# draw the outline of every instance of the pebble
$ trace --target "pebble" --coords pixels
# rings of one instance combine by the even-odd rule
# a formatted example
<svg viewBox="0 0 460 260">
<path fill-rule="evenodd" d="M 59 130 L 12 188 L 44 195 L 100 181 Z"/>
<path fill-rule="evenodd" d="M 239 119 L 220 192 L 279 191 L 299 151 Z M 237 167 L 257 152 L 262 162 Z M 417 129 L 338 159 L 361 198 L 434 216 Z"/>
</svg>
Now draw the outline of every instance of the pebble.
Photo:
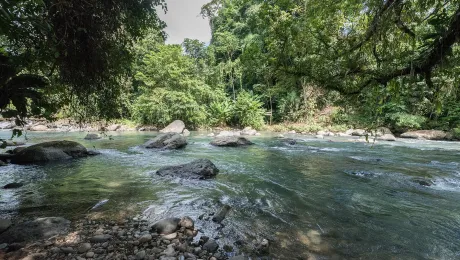
<svg viewBox="0 0 460 260">
<path fill-rule="evenodd" d="M 87 259 L 88 258 L 92 258 L 95 254 L 95 253 L 91 251 L 87 253 L 86 254 Z"/>
<path fill-rule="evenodd" d="M 146 252 L 143 250 L 139 251 L 136 255 L 136 259 L 139 260 L 143 260 L 145 258 Z"/>
<path fill-rule="evenodd" d="M 91 249 L 91 244 L 89 243 L 84 243 L 80 245 L 78 249 L 78 253 L 83 254 L 81 253 L 85 253 Z"/>
<path fill-rule="evenodd" d="M 75 250 L 71 247 L 61 247 L 61 252 L 65 253 L 66 254 L 70 254 L 75 252 Z"/>
<path fill-rule="evenodd" d="M 95 235 L 97 236 L 93 236 L 90 240 L 91 242 L 98 243 L 102 243 L 107 241 L 112 238 L 111 237 L 110 235 Z"/>
<path fill-rule="evenodd" d="M 140 244 L 142 244 L 148 242 L 152 240 L 152 236 L 149 234 L 144 234 L 146 235 L 142 235 L 139 239 L 140 240 L 138 240 Z"/>
</svg>

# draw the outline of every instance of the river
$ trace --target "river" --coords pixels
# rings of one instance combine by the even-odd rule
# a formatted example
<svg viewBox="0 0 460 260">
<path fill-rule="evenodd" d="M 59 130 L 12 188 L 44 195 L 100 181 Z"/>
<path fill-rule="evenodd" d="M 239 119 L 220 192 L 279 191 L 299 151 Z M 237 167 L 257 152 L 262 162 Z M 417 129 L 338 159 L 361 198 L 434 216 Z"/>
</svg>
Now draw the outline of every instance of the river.
<svg viewBox="0 0 460 260">
<path fill-rule="evenodd" d="M 109 199 L 98 214 L 117 215 L 138 209 L 151 223 L 164 217 L 188 215 L 197 220 L 196 225 L 207 235 L 219 238 L 221 245 L 241 241 L 251 241 L 265 238 L 270 239 L 272 256 L 281 259 L 312 258 L 319 259 L 460 259 L 460 143 L 402 140 L 372 144 L 346 142 L 347 138 L 333 138 L 329 141 L 306 136 L 294 136 L 299 142 L 293 146 L 285 144 L 271 134 L 250 138 L 256 145 L 245 148 L 222 148 L 209 145 L 210 138 L 193 131 L 186 149 L 175 151 L 148 150 L 138 147 L 156 133 L 115 133 L 112 140 L 107 139 L 91 141 L 82 140 L 86 133 L 43 133 L 29 132 L 28 137 L 30 144 L 51 140 L 73 140 L 100 151 L 101 155 L 83 159 L 37 166 L 8 165 L 0 168 L 0 186 L 13 182 L 25 182 L 25 186 L 19 189 L 0 190 L 0 217 L 25 218 L 37 216 L 61 216 L 71 219 L 81 218 L 99 201 Z M 193 181 L 155 176 L 154 172 L 160 167 L 188 162 L 197 158 L 210 158 L 221 171 L 215 180 Z M 198 219 L 200 215 L 216 211 L 224 203 L 232 207 L 222 229 L 216 229 L 216 224 Z M 10 137 L 11 132 L 0 132 L 0 138 Z M 419 180 L 430 182 L 431 186 L 420 185 Z"/>
</svg>

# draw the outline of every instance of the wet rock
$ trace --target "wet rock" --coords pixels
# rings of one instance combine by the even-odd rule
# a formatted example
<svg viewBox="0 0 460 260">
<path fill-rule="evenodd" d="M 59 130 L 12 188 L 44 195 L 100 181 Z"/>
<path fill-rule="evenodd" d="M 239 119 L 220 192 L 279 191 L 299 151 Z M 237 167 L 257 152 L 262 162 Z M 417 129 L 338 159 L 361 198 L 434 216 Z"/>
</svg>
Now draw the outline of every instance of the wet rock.
<svg viewBox="0 0 460 260">
<path fill-rule="evenodd" d="M 186 139 L 182 136 L 176 133 L 164 133 L 157 136 L 153 139 L 146 142 L 143 146 L 146 148 L 153 148 L 172 149 L 177 149 L 184 148 L 187 144 L 187 143 Z"/>
<path fill-rule="evenodd" d="M 4 232 L 0 234 L 0 243 L 16 243 L 23 242 L 36 241 L 42 239 L 46 239 L 50 237 L 64 233 L 67 231 L 70 225 L 70 221 L 60 217 L 49 217 L 45 218 L 37 218 L 36 220 L 24 222 L 10 227 L 9 229 Z"/>
<path fill-rule="evenodd" d="M 417 183 L 422 186 L 426 186 L 428 187 L 432 185 L 433 184 L 430 180 L 418 179 L 414 179 L 416 180 L 412 180 L 416 183 Z"/>
<path fill-rule="evenodd" d="M 283 143 L 290 145 L 295 145 L 297 144 L 297 140 L 290 138 L 285 138 L 287 139 L 283 139 Z"/>
<path fill-rule="evenodd" d="M 101 234 L 102 235 L 97 235 L 93 236 L 90 240 L 90 242 L 95 243 L 102 243 L 107 241 L 111 239 L 112 237 L 111 235 L 107 235 Z"/>
<path fill-rule="evenodd" d="M 14 189 L 19 188 L 25 185 L 22 183 L 8 183 L 10 184 L 5 184 L 7 185 L 3 186 L 3 189 Z"/>
<path fill-rule="evenodd" d="M 239 137 L 231 136 L 229 137 L 218 137 L 213 140 L 210 144 L 214 146 L 229 147 L 235 147 L 253 145 L 254 143 L 243 137 Z"/>
<path fill-rule="evenodd" d="M 215 240 L 210 240 L 206 242 L 202 247 L 202 249 L 212 253 L 216 252 L 219 246 Z"/>
<path fill-rule="evenodd" d="M 170 234 L 176 232 L 179 228 L 179 223 L 181 219 L 177 218 L 166 218 L 168 219 L 164 219 L 157 222 L 152 226 L 152 231 L 157 233 L 160 234 Z"/>
<path fill-rule="evenodd" d="M 88 252 L 91 248 L 91 244 L 89 243 L 82 243 L 78 248 L 77 250 L 80 254 Z"/>
<path fill-rule="evenodd" d="M 181 219 L 179 223 L 180 226 L 185 228 L 188 229 L 193 229 L 194 227 L 194 222 L 192 218 L 191 220 L 191 218 L 187 216 L 182 218 Z"/>
<path fill-rule="evenodd" d="M 395 135 L 394 137 L 392 134 L 385 134 L 383 135 L 382 135 L 378 137 L 377 136 L 377 140 L 386 141 L 396 141 Z"/>
<path fill-rule="evenodd" d="M 103 138 L 98 134 L 94 133 L 89 133 L 83 138 L 86 140 L 95 140 Z"/>
<path fill-rule="evenodd" d="M 418 130 L 416 131 L 411 131 L 401 134 L 401 138 L 421 139 L 424 140 L 442 140 L 449 139 L 448 136 L 447 132 L 436 130 Z"/>
<path fill-rule="evenodd" d="M 44 125 L 38 124 L 40 125 L 36 125 L 29 128 L 31 129 L 28 130 L 33 131 L 47 131 L 50 129 L 45 125 Z"/>
<path fill-rule="evenodd" d="M 185 128 L 185 125 L 183 121 L 179 120 L 175 120 L 166 127 L 163 129 L 159 131 L 162 133 L 175 133 L 179 134 L 182 133 Z"/>
<path fill-rule="evenodd" d="M 175 166 L 169 166 L 161 168 L 155 173 L 163 177 L 166 176 L 171 176 L 184 178 L 191 179 L 207 179 L 215 177 L 219 171 L 215 165 L 211 161 L 207 159 L 198 159 L 186 164 L 179 165 Z"/>
<path fill-rule="evenodd" d="M 15 153 L 11 159 L 11 163 L 18 164 L 31 164 L 35 163 L 70 159 L 75 158 L 85 157 L 90 155 L 85 147 L 80 144 L 76 142 L 70 141 L 51 141 L 29 146 L 16 154 Z"/>
<path fill-rule="evenodd" d="M 11 220 L 9 219 L 0 219 L 0 233 L 2 233 L 9 228 L 12 224 Z"/>
<path fill-rule="evenodd" d="M 186 129 L 184 129 L 182 134 L 183 134 L 184 137 L 186 137 L 190 136 L 190 131 Z"/>
<path fill-rule="evenodd" d="M 212 221 L 216 222 L 217 223 L 221 223 L 225 218 L 228 213 L 231 209 L 232 208 L 228 205 L 224 205 L 214 217 L 213 215 Z"/>
</svg>

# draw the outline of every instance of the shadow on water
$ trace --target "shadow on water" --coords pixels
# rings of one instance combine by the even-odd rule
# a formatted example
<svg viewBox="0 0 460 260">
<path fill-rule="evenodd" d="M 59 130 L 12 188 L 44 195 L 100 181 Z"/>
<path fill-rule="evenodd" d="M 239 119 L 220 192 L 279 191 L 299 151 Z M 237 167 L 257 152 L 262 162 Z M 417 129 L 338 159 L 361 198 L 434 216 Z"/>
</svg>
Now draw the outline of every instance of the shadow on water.
<svg viewBox="0 0 460 260">
<path fill-rule="evenodd" d="M 165 217 L 188 215 L 197 220 L 196 224 L 207 236 L 218 237 L 221 245 L 244 241 L 251 243 L 262 238 L 268 238 L 272 243 L 271 254 L 281 259 L 317 257 L 315 259 L 454 259 L 460 257 L 460 191 L 459 146 L 453 143 L 411 142 L 384 143 L 373 145 L 345 142 L 339 138 L 330 142 L 305 138 L 292 147 L 272 138 L 254 138 L 255 146 L 244 148 L 219 148 L 209 145 L 210 139 L 194 133 L 185 149 L 180 151 L 163 151 L 147 150 L 137 146 L 154 135 L 150 133 L 113 134 L 113 140 L 85 141 L 83 133 L 33 133 L 28 135 L 31 142 L 64 139 L 79 141 L 87 147 L 99 149 L 103 154 L 94 157 L 39 166 L 8 166 L 0 168 L 0 186 L 12 182 L 25 182 L 25 186 L 16 190 L 1 190 L 0 215 L 21 218 L 40 216 L 63 216 L 73 220 L 82 217 L 98 202 L 108 200 L 98 209 L 105 217 L 118 217 L 127 211 L 139 211 L 152 222 Z M 197 158 L 210 158 L 221 170 L 216 179 L 208 181 L 194 181 L 175 178 L 161 178 L 154 173 L 159 167 L 189 162 Z M 225 203 L 233 207 L 222 227 L 199 217 L 203 214 L 214 212 Z"/>
</svg>

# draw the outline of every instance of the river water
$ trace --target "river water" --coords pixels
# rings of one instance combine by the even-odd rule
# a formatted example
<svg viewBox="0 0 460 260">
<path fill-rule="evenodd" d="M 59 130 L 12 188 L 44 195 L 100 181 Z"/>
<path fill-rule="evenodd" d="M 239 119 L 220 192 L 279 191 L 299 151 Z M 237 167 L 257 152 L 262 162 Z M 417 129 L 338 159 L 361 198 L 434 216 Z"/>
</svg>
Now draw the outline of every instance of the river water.
<svg viewBox="0 0 460 260">
<path fill-rule="evenodd" d="M 108 139 L 90 141 L 82 140 L 86 133 L 28 133 L 30 144 L 51 140 L 73 140 L 100 151 L 101 155 L 83 159 L 37 166 L 8 165 L 0 168 L 0 186 L 13 182 L 25 182 L 26 186 L 15 190 L 0 190 L 0 217 L 25 218 L 36 216 L 63 216 L 74 220 L 85 215 L 91 207 L 101 200 L 108 199 L 107 203 L 100 208 L 100 214 L 119 215 L 132 209 L 141 211 L 143 216 L 153 222 L 164 217 L 188 215 L 197 220 L 196 225 L 207 235 L 218 238 L 221 245 L 243 240 L 251 242 L 265 238 L 270 239 L 272 256 L 279 259 L 422 259 L 460 259 L 460 143 L 404 140 L 371 144 L 349 142 L 345 139 L 320 140 L 304 136 L 296 136 L 297 145 L 291 146 L 269 135 L 251 138 L 256 145 L 245 148 L 221 148 L 208 145 L 211 139 L 193 132 L 186 149 L 178 151 L 148 150 L 138 147 L 156 133 L 119 133 Z M 197 158 L 210 158 L 221 171 L 215 180 L 195 181 L 158 177 L 153 172 L 163 166 L 189 162 Z M 199 215 L 216 211 L 223 203 L 233 207 L 220 230 L 210 221 L 198 220 Z M 0 138 L 10 137 L 11 132 L 0 132 Z M 432 183 L 431 187 L 419 185 L 420 180 Z"/>
</svg>

